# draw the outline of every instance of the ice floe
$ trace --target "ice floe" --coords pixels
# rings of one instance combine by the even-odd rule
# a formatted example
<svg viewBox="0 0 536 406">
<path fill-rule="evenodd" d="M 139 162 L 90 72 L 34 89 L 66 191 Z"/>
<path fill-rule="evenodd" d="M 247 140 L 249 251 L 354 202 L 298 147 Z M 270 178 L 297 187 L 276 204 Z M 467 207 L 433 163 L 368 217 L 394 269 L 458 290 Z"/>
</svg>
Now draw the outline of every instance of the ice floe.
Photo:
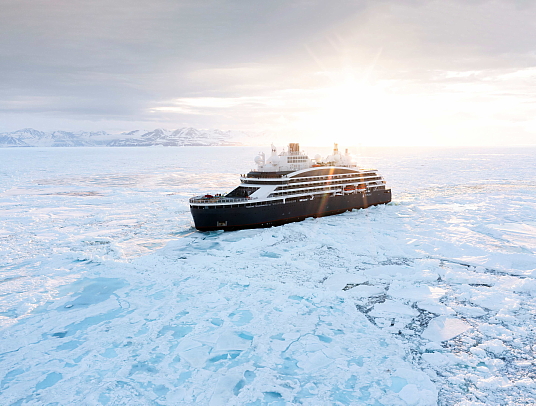
<svg viewBox="0 0 536 406">
<path fill-rule="evenodd" d="M 0 175 L 0 324 L 0 405 L 78 404 L 105 405 L 424 405 L 535 404 L 536 396 L 534 349 L 536 321 L 536 259 L 534 249 L 536 205 L 535 151 L 512 149 L 495 157 L 470 155 L 470 150 L 369 151 L 362 163 L 379 167 L 393 190 L 393 204 L 268 229 L 199 233 L 192 228 L 186 199 L 193 194 L 230 190 L 236 183 L 236 174 L 248 171 L 251 148 L 204 148 L 202 161 L 189 149 L 54 149 L 0 151 L 3 166 Z M 497 181 L 497 167 L 504 179 Z"/>
</svg>

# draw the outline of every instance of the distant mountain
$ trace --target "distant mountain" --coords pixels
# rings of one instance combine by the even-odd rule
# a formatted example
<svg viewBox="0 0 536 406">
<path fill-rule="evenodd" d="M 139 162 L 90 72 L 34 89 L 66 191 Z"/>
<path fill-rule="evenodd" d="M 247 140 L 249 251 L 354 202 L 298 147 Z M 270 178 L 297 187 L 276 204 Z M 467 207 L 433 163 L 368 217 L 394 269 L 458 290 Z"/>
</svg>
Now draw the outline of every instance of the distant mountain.
<svg viewBox="0 0 536 406">
<path fill-rule="evenodd" d="M 244 145 L 255 143 L 256 136 L 237 131 L 202 130 L 189 127 L 175 130 L 157 129 L 151 131 L 137 130 L 115 134 L 111 134 L 103 131 L 95 132 L 71 132 L 61 131 L 43 132 L 28 128 L 12 132 L 0 133 L 0 147 L 64 147 L 97 146 L 191 146 L 221 146 Z"/>
</svg>

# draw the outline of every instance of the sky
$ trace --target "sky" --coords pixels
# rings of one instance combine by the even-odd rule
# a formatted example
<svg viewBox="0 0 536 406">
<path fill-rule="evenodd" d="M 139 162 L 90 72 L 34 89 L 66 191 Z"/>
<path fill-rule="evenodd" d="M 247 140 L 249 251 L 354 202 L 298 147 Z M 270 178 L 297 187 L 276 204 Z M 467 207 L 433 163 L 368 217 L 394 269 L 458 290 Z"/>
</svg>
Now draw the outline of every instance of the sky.
<svg viewBox="0 0 536 406">
<path fill-rule="evenodd" d="M 29 127 L 47 131 L 51 130 L 120 132 L 136 129 L 195 127 L 272 134 L 311 145 L 327 145 L 336 140 L 345 145 L 428 146 L 493 146 L 536 145 L 536 0 L 339 0 L 335 1 L 305 0 L 152 0 L 0 0 L 0 132 Z"/>
</svg>

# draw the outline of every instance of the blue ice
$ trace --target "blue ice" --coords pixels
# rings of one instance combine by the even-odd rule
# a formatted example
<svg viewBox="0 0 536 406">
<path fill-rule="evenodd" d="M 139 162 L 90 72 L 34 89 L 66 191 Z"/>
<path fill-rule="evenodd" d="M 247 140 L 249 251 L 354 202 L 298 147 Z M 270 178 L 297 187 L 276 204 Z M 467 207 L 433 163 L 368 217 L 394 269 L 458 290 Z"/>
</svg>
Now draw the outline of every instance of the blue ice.
<svg viewBox="0 0 536 406">
<path fill-rule="evenodd" d="M 247 340 L 253 340 L 254 336 L 251 334 L 246 332 L 242 332 L 238 334 L 239 337 L 244 339 Z"/>
<path fill-rule="evenodd" d="M 282 399 L 282 395 L 278 392 L 270 391 L 268 392 L 263 392 L 264 396 L 264 400 L 268 402 L 275 400 Z"/>
<path fill-rule="evenodd" d="M 230 351 L 226 353 L 215 356 L 209 359 L 208 362 L 213 363 L 224 360 L 229 360 L 234 359 L 239 356 L 242 351 L 237 350 L 235 351 Z"/>
<path fill-rule="evenodd" d="M 352 365 L 353 364 L 358 366 L 361 367 L 365 364 L 363 362 L 363 358 L 364 357 L 360 356 L 357 358 L 352 358 L 348 360 L 348 366 Z"/>
<path fill-rule="evenodd" d="M 77 364 L 86 356 L 88 355 L 89 351 L 88 351 L 83 354 L 73 359 L 74 363 Z"/>
<path fill-rule="evenodd" d="M 165 297 L 165 293 L 162 291 L 160 291 L 155 293 L 151 295 L 150 296 L 150 297 L 156 300 L 160 300 L 164 298 Z"/>
<path fill-rule="evenodd" d="M 76 340 L 72 340 L 62 344 L 55 348 L 59 351 L 68 350 L 72 350 L 78 347 L 84 343 L 81 341 Z"/>
<path fill-rule="evenodd" d="M 178 339 L 185 337 L 188 334 L 194 329 L 191 325 L 177 325 L 175 326 L 164 326 L 159 332 L 157 336 L 158 337 L 160 337 L 164 335 L 169 331 L 173 331 L 173 335 L 172 333 L 173 338 Z"/>
<path fill-rule="evenodd" d="M 248 310 L 238 310 L 229 314 L 229 317 L 233 323 L 237 326 L 242 326 L 249 323 L 252 319 L 253 317 L 252 313 Z"/>
<path fill-rule="evenodd" d="M 279 258 L 282 256 L 279 254 L 271 252 L 263 251 L 260 255 L 261 257 L 274 258 Z"/>
<path fill-rule="evenodd" d="M 8 372 L 4 377 L 0 383 L 0 389 L 2 389 L 17 376 L 23 373 L 25 371 L 19 367 Z"/>
<path fill-rule="evenodd" d="M 407 385 L 407 380 L 403 378 L 396 376 L 392 376 L 391 379 L 391 383 L 392 381 L 390 388 L 392 391 L 397 393 L 401 391 L 403 387 Z"/>
<path fill-rule="evenodd" d="M 285 339 L 283 337 L 283 333 L 279 333 L 270 337 L 272 339 L 281 341 L 285 341 Z"/>
<path fill-rule="evenodd" d="M 182 311 L 178 313 L 177 313 L 174 318 L 177 320 L 189 314 L 189 312 L 187 311 Z M 181 302 L 183 301 L 182 299 Z"/>
<path fill-rule="evenodd" d="M 238 395 L 240 391 L 245 385 L 249 384 L 255 379 L 256 375 L 253 371 L 247 370 L 246 370 L 243 375 L 244 378 L 239 380 L 239 382 L 237 383 L 233 389 L 233 393 L 236 397 Z"/>
<path fill-rule="evenodd" d="M 370 392 L 369 390 L 370 386 L 364 386 L 360 388 L 361 396 L 359 399 L 363 401 L 367 401 L 370 397 Z"/>
<path fill-rule="evenodd" d="M 108 358 L 113 358 L 117 357 L 117 352 L 112 348 L 107 348 L 102 355 L 103 357 Z"/>
<path fill-rule="evenodd" d="M 48 374 L 44 380 L 36 384 L 35 389 L 38 390 L 44 389 L 50 387 L 54 385 L 63 378 L 62 373 L 52 372 Z"/>
<path fill-rule="evenodd" d="M 278 373 L 282 374 L 283 375 L 296 375 L 298 371 L 299 368 L 297 364 L 298 362 L 297 360 L 290 358 L 284 358 L 283 363 L 278 365 L 277 368 Z"/>
<path fill-rule="evenodd" d="M 67 332 L 66 336 L 71 336 L 80 330 L 86 330 L 88 327 L 99 324 L 106 321 L 116 318 L 124 309 L 119 308 L 100 315 L 88 317 L 81 321 L 77 323 L 73 323 L 67 326 L 66 327 Z"/>
<path fill-rule="evenodd" d="M 66 303 L 65 307 L 57 310 L 64 311 L 79 307 L 85 307 L 105 301 L 117 290 L 127 285 L 125 280 L 117 278 L 105 278 L 99 277 L 94 279 L 86 278 L 75 282 L 70 286 L 73 288 L 79 289 L 80 286 L 84 286 L 78 297 L 70 302 Z"/>
<path fill-rule="evenodd" d="M 345 389 L 354 389 L 355 386 L 357 382 L 357 376 L 355 375 L 351 375 L 351 377 L 346 381 L 345 385 Z"/>
<path fill-rule="evenodd" d="M 244 373 L 244 378 L 248 384 L 252 382 L 255 379 L 256 375 L 253 371 L 247 370 Z"/>
<path fill-rule="evenodd" d="M 304 298 L 300 296 L 296 295 L 292 295 L 288 297 L 289 299 L 299 301 L 303 300 Z"/>
<path fill-rule="evenodd" d="M 153 392 L 158 396 L 161 397 L 166 396 L 170 389 L 164 385 L 157 385 L 153 388 Z"/>
<path fill-rule="evenodd" d="M 332 391 L 332 398 L 335 403 L 345 405 L 349 405 L 354 404 L 355 396 L 353 391 L 349 390 L 343 390 L 337 387 L 335 387 Z"/>
<path fill-rule="evenodd" d="M 153 374 L 159 371 L 158 370 L 158 369 L 148 362 L 144 361 L 140 362 L 138 362 L 132 366 L 130 372 L 129 371 L 129 376 L 131 376 L 139 372 L 144 373 L 149 373 Z"/>
<path fill-rule="evenodd" d="M 245 380 L 241 379 L 235 386 L 233 389 L 233 393 L 236 397 L 238 395 L 240 391 L 245 385 Z"/>
<path fill-rule="evenodd" d="M 109 395 L 105 394 L 106 393 L 101 393 L 99 396 L 98 401 L 103 405 L 107 405 L 109 403 L 110 399 Z"/>
<path fill-rule="evenodd" d="M 192 374 L 192 372 L 191 371 L 187 371 L 180 374 L 178 379 L 176 382 L 176 386 L 179 386 L 183 384 L 191 378 Z"/>
</svg>

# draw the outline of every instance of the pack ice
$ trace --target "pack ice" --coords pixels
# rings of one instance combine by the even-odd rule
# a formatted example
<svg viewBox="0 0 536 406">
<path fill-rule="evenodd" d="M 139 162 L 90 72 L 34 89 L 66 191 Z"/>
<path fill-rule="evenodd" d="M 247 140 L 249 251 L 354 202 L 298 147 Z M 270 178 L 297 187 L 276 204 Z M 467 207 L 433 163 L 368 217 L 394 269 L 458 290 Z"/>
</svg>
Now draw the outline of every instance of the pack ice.
<svg viewBox="0 0 536 406">
<path fill-rule="evenodd" d="M 231 191 L 239 174 L 248 171 L 252 148 L 118 148 L 111 151 L 95 148 L 34 148 L 0 151 L 0 207 L 0 405 L 527 405 L 536 403 L 535 327 L 536 318 L 536 149 L 363 150 L 362 165 L 380 168 L 393 192 L 392 204 L 265 229 L 204 233 L 193 230 L 186 199 L 195 194 Z"/>
</svg>

